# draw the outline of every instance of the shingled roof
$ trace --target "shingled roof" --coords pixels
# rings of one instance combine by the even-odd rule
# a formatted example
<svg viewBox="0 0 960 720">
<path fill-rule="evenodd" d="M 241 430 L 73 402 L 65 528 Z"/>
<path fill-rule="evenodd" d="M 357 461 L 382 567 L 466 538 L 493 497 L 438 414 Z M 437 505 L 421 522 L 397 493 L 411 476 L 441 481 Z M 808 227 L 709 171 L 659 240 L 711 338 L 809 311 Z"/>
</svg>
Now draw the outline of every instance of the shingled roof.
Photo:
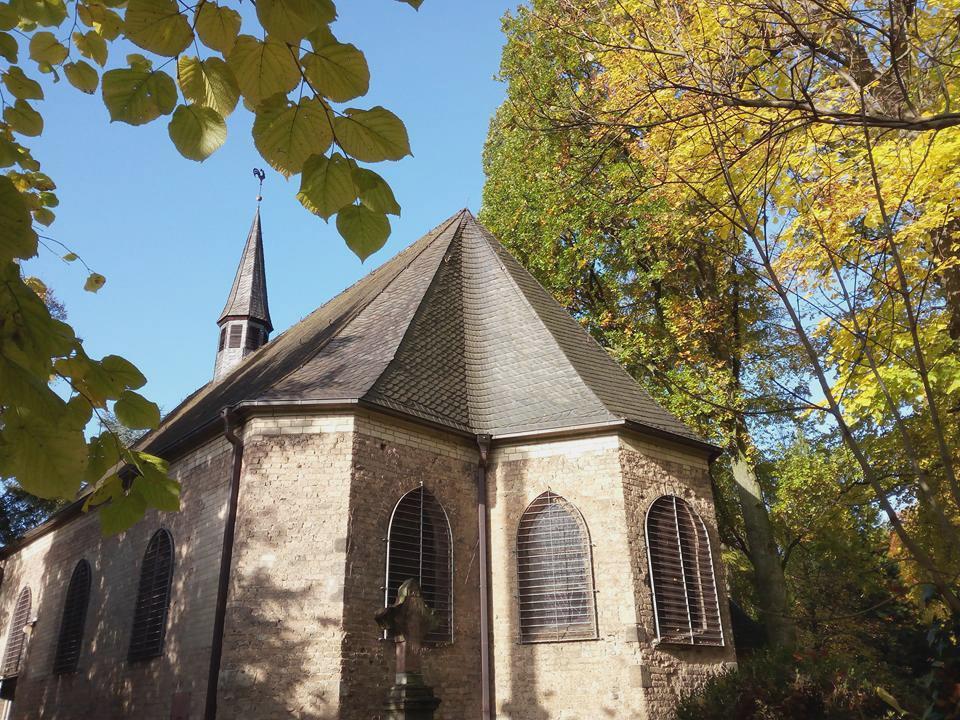
<svg viewBox="0 0 960 720">
<path fill-rule="evenodd" d="M 250 404 L 283 405 L 355 401 L 471 434 L 500 436 L 625 421 L 659 435 L 707 447 L 690 429 L 654 401 L 592 338 L 468 211 L 464 209 L 256 352 L 224 378 L 201 388 L 170 414 L 160 428 L 145 439 L 144 447 L 159 452 L 183 441 L 196 431 L 217 423 L 222 408 Z"/>
<path fill-rule="evenodd" d="M 251 226 L 234 282 L 224 308 L 218 321 L 220 323 L 231 317 L 248 317 L 263 322 L 270 332 L 273 328 L 269 313 L 260 213 L 258 208 Z"/>
</svg>

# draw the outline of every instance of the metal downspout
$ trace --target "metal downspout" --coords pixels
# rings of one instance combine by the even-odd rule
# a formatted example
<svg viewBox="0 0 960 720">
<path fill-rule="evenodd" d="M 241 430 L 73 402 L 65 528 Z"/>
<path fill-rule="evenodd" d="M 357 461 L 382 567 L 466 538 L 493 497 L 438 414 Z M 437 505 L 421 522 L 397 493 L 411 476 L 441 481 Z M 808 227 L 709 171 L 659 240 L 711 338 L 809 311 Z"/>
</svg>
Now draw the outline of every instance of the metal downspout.
<svg viewBox="0 0 960 720">
<path fill-rule="evenodd" d="M 480 454 L 477 472 L 477 506 L 480 589 L 480 632 L 482 720 L 490 720 L 495 717 L 491 701 L 492 671 L 490 653 L 490 592 L 489 588 L 490 568 L 488 553 L 488 525 L 486 473 L 488 454 L 491 439 L 490 435 L 477 435 L 477 442 Z"/>
<path fill-rule="evenodd" d="M 218 586 L 204 716 L 205 720 L 212 720 L 216 719 L 218 686 L 222 655 L 226 608 L 234 543 L 239 491 L 244 448 L 243 441 L 235 434 L 236 420 L 234 412 L 226 407 L 221 413 L 224 423 L 224 436 L 233 447 L 233 453 L 228 510 L 224 527 Z"/>
</svg>

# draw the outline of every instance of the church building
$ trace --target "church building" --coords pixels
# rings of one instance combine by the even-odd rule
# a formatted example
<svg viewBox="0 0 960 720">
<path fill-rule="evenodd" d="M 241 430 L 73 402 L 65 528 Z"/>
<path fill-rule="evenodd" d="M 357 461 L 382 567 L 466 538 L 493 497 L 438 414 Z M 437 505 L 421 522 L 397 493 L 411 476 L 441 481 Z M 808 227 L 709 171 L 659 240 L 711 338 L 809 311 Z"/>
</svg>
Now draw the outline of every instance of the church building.
<svg viewBox="0 0 960 720">
<path fill-rule="evenodd" d="M 272 338 L 259 210 L 254 219 L 226 305 L 219 317 L 213 379 L 182 402 L 138 446 L 167 460 L 182 489 L 179 513 L 153 513 L 119 536 L 102 537 L 96 512 L 83 513 L 82 497 L 0 552 L 3 572 L 0 588 L 0 704 L 7 720 L 281 720 L 370 720 L 387 717 L 384 704 L 394 677 L 394 648 L 373 619 L 407 579 L 416 578 L 437 621 L 426 639 L 422 675 L 441 700 L 437 720 L 669 720 L 678 697 L 733 663 L 735 655 L 708 468 L 717 451 L 652 399 L 467 210 L 462 210 L 289 329 Z"/>
</svg>

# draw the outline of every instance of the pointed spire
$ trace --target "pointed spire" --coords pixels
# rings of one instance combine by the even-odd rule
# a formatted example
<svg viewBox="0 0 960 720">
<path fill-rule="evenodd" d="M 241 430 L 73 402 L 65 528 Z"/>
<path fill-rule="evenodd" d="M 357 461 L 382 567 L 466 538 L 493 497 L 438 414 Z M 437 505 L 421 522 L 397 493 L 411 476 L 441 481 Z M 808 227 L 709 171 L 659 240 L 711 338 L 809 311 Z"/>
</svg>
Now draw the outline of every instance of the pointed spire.
<svg viewBox="0 0 960 720">
<path fill-rule="evenodd" d="M 246 318 L 260 321 L 270 332 L 273 328 L 269 313 L 263 247 L 260 213 L 258 205 L 228 299 L 218 321 L 219 324 L 230 318 Z"/>
</svg>

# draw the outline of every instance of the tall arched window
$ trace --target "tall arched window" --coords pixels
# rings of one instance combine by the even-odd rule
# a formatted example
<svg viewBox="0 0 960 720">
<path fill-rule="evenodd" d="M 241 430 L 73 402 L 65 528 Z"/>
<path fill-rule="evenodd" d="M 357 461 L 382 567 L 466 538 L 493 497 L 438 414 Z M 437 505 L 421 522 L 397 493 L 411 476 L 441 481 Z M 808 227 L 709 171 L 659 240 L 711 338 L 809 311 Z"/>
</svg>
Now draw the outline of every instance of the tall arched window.
<svg viewBox="0 0 960 720">
<path fill-rule="evenodd" d="M 2 669 L 0 669 L 0 675 L 5 678 L 19 675 L 26 639 L 24 631 L 30 616 L 32 597 L 30 587 L 24 587 L 18 596 L 10 622 L 6 648 L 3 659 Z"/>
<path fill-rule="evenodd" d="M 559 641 L 596 638 L 597 634 L 590 542 L 587 527 L 577 509 L 563 498 L 548 491 L 536 498 L 524 512 L 520 520 L 517 541 L 520 635 L 521 642 Z"/>
<path fill-rule="evenodd" d="M 667 643 L 697 645 L 724 645 L 717 590 L 708 533 L 702 520 L 689 504 L 680 498 L 671 495 L 658 498 L 649 509 L 646 521 L 646 533 L 657 634 L 661 641 Z"/>
<path fill-rule="evenodd" d="M 53 672 L 59 674 L 74 672 L 77 668 L 81 651 L 84 627 L 90 594 L 91 582 L 91 573 L 90 564 L 82 558 L 75 567 L 69 583 L 64 603 L 53 668 Z"/>
<path fill-rule="evenodd" d="M 173 570 L 173 542 L 170 533 L 164 529 L 160 529 L 152 537 L 147 547 L 143 560 L 135 608 L 128 659 L 132 661 L 144 660 L 159 656 L 163 649 Z"/>
<path fill-rule="evenodd" d="M 452 641 L 452 559 L 450 526 L 442 506 L 428 490 L 420 487 L 405 494 L 394 509 L 390 522 L 388 536 L 386 582 L 386 604 L 392 604 L 396 599 L 400 585 L 408 579 L 414 578 L 420 583 L 425 603 L 436 613 L 439 623 L 426 638 L 428 643 L 435 644 Z"/>
</svg>

